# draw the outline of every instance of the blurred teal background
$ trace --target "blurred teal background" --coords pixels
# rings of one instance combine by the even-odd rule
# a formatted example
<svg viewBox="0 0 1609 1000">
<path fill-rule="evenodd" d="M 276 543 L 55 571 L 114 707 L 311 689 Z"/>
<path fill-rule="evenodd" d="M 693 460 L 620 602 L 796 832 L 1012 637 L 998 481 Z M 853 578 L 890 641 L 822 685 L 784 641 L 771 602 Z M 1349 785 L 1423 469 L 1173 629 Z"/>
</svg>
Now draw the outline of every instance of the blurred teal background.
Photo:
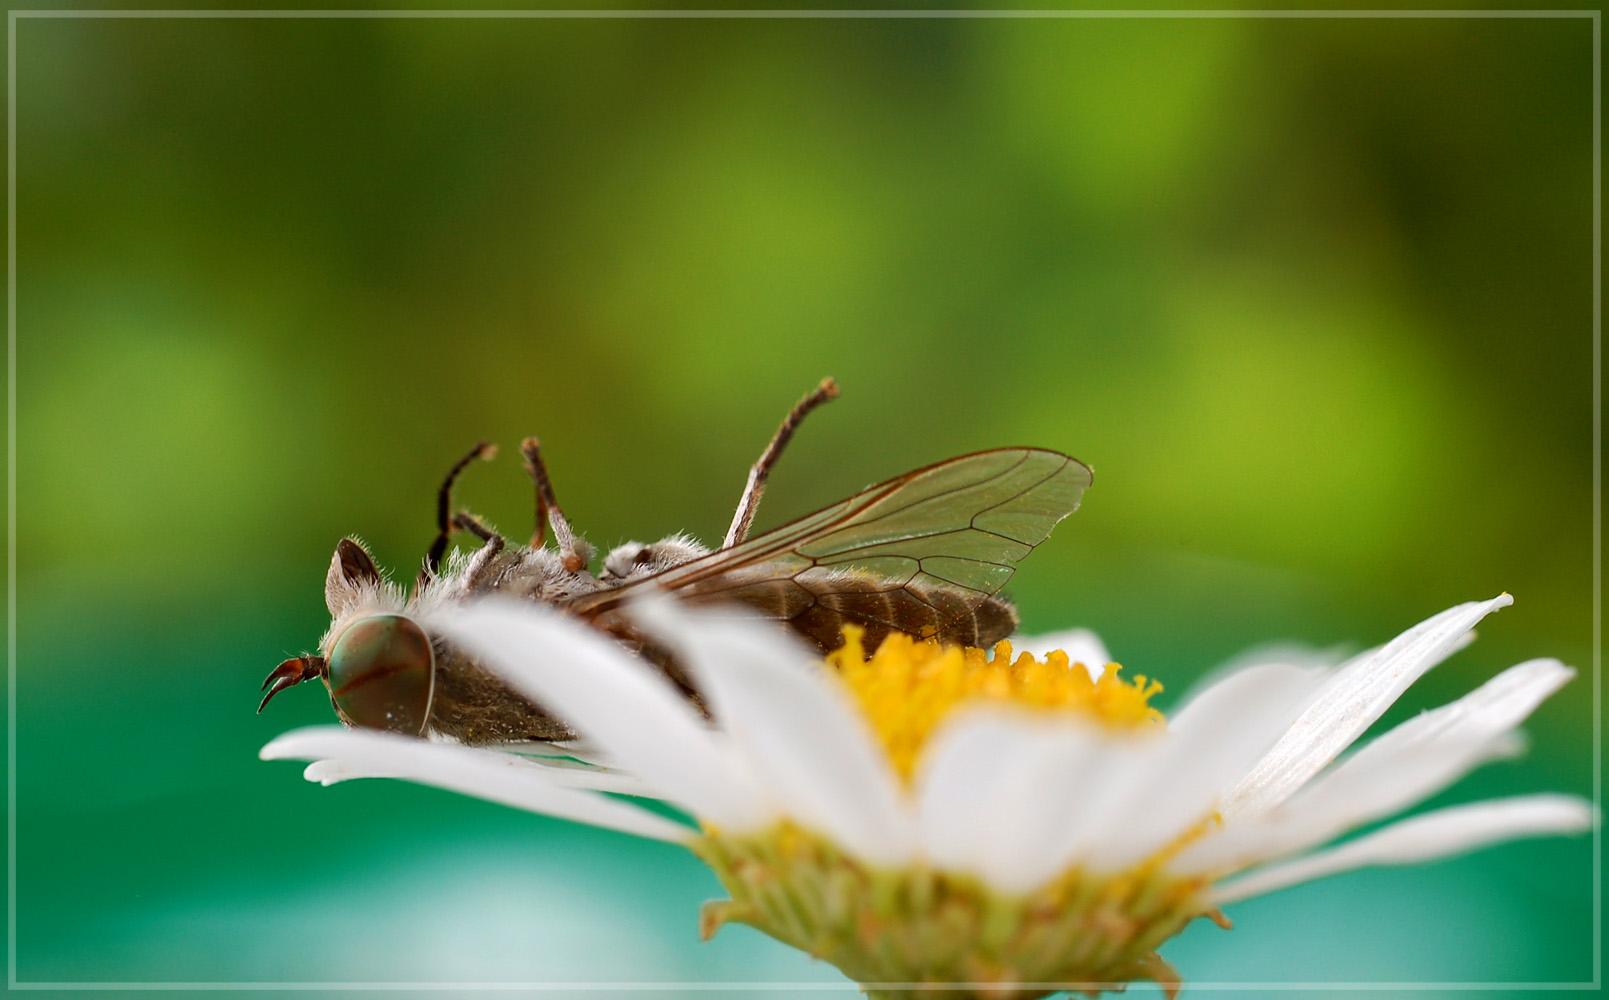
<svg viewBox="0 0 1609 1000">
<path fill-rule="evenodd" d="M 1592 614 L 1592 22 L 1584 20 L 21 20 L 17 21 L 17 823 L 16 974 L 22 981 L 822 981 L 841 976 L 741 927 L 699 945 L 695 908 L 719 886 L 684 852 L 392 782 L 309 786 L 293 765 L 257 762 L 258 746 L 294 725 L 334 721 L 321 691 L 294 690 L 254 717 L 261 677 L 323 630 L 322 577 L 337 539 L 359 532 L 397 575 L 408 578 L 432 536 L 433 489 L 456 456 L 484 436 L 505 452 L 466 474 L 459 498 L 517 538 L 529 530 L 530 494 L 513 445 L 540 433 L 566 511 L 600 545 L 685 529 L 718 540 L 753 460 L 787 407 L 827 374 L 844 396 L 809 420 L 771 481 L 762 529 L 910 468 L 967 451 L 1019 443 L 1065 450 L 1098 470 L 1084 504 L 1012 581 L 1028 630 L 1093 626 L 1130 670 L 1163 678 L 1170 700 L 1231 654 L 1269 640 L 1369 646 L 1456 602 L 1513 592 L 1473 646 L 1423 680 L 1385 722 L 1449 700 L 1520 659 L 1558 655 L 1584 674 L 1533 717 L 1529 757 L 1484 769 L 1436 803 L 1551 789 L 1590 795 Z M 1590 842 L 1519 843 L 1420 868 L 1361 872 L 1234 907 L 1235 931 L 1193 927 L 1163 951 L 1192 981 L 1581 981 L 1593 977 Z"/>
</svg>

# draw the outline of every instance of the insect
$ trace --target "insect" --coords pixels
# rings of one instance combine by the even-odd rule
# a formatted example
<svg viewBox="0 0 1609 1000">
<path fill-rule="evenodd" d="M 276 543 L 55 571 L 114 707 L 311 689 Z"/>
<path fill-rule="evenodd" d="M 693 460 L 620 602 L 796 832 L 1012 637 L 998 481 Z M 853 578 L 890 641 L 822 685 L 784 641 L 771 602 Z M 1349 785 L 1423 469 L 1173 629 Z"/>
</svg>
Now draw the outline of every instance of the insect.
<svg viewBox="0 0 1609 1000">
<path fill-rule="evenodd" d="M 649 544 L 628 542 L 607 553 L 596 576 L 589 569 L 597 550 L 575 534 L 557 502 L 536 438 L 527 438 L 520 448 L 535 488 L 536 528 L 529 546 L 514 545 L 468 512 L 452 513 L 452 485 L 475 458 L 490 459 L 496 449 L 482 441 L 451 468 L 437 494 L 437 535 L 409 592 L 385 581 L 366 547 L 351 537 L 339 542 L 326 575 L 325 598 L 332 620 L 316 653 L 287 659 L 268 675 L 259 713 L 278 692 L 316 677 L 328 688 L 335 711 L 346 725 L 447 737 L 470 744 L 569 738 L 567 726 L 418 623 L 423 611 L 493 592 L 555 606 L 620 638 L 654 662 L 696 702 L 698 694 L 675 662 L 634 633 L 622 609 L 641 587 L 659 587 L 692 604 L 741 602 L 827 651 L 840 644 L 845 623 L 864 627 L 869 649 L 893 630 L 974 646 L 986 646 L 1010 634 L 1018 624 L 1014 607 L 998 595 L 1018 565 L 1079 503 L 1093 472 L 1079 461 L 1048 449 L 1008 448 L 975 453 L 917 469 L 754 538 L 747 537 L 771 470 L 806 414 L 837 395 L 836 383 L 828 378 L 791 410 L 752 469 L 723 544 L 715 551 L 682 534 Z M 481 546 L 469 556 L 443 561 L 454 527 L 479 537 Z"/>
</svg>

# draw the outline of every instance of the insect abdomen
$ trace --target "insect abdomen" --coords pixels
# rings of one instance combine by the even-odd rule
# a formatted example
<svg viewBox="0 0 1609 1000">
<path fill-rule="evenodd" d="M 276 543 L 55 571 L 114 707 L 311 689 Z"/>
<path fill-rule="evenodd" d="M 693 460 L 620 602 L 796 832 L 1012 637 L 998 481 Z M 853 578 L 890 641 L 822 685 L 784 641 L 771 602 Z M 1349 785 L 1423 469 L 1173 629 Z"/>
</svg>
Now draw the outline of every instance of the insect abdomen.
<svg viewBox="0 0 1609 1000">
<path fill-rule="evenodd" d="M 1019 621 L 1010 603 L 993 596 L 981 598 L 974 592 L 910 583 L 891 589 L 886 581 L 868 577 L 838 581 L 829 592 L 816 594 L 811 605 L 788 617 L 786 623 L 826 652 L 842 645 L 842 626 L 850 623 L 865 628 L 864 644 L 873 650 L 893 631 L 955 644 L 986 648 L 1013 633 Z"/>
</svg>

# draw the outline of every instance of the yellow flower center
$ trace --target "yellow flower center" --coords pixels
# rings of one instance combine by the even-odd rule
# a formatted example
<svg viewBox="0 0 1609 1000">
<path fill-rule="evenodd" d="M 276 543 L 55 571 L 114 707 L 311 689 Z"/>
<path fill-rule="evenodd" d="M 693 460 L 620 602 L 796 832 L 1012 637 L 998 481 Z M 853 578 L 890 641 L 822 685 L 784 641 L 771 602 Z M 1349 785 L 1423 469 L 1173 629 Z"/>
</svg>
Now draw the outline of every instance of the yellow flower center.
<svg viewBox="0 0 1609 1000">
<path fill-rule="evenodd" d="M 1052 711 L 1074 712 L 1116 729 L 1135 729 L 1162 723 L 1162 714 L 1147 703 L 1163 687 L 1139 674 L 1131 681 L 1118 677 L 1119 664 L 1107 663 L 1097 680 L 1082 663 L 1072 663 L 1065 652 L 1053 651 L 1042 662 L 1027 652 L 1014 657 L 1010 642 L 997 642 L 991 655 L 980 648 L 948 646 L 892 632 L 870 657 L 862 646 L 863 629 L 844 626 L 845 644 L 827 657 L 852 690 L 897 770 L 909 780 L 926 740 L 944 718 L 958 706 L 984 702 L 1007 703 Z"/>
</svg>

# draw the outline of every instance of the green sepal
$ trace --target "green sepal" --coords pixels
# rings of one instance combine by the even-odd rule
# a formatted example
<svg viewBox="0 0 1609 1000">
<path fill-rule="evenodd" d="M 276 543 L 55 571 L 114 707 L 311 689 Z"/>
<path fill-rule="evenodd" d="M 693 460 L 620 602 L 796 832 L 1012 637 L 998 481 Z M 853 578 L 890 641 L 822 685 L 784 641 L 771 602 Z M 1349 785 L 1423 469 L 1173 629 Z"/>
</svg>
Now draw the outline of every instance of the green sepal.
<svg viewBox="0 0 1609 1000">
<path fill-rule="evenodd" d="M 706 940 L 727 922 L 741 922 L 836 966 L 874 998 L 988 997 L 992 1000 L 1030 1000 L 1067 989 L 1091 995 L 1141 979 L 1157 981 L 1170 995 L 1178 990 L 1179 977 L 1155 950 L 1194 918 L 1210 913 L 1199 881 L 1174 879 L 1145 869 L 1105 877 L 1075 870 L 1028 894 L 1003 893 L 972 876 L 917 866 L 905 869 L 877 868 L 850 858 L 826 840 L 785 822 L 762 833 L 733 837 L 710 832 L 691 845 L 731 894 L 731 899 L 705 904 L 699 930 Z M 958 983 L 955 990 L 921 989 L 921 984 Z"/>
</svg>

